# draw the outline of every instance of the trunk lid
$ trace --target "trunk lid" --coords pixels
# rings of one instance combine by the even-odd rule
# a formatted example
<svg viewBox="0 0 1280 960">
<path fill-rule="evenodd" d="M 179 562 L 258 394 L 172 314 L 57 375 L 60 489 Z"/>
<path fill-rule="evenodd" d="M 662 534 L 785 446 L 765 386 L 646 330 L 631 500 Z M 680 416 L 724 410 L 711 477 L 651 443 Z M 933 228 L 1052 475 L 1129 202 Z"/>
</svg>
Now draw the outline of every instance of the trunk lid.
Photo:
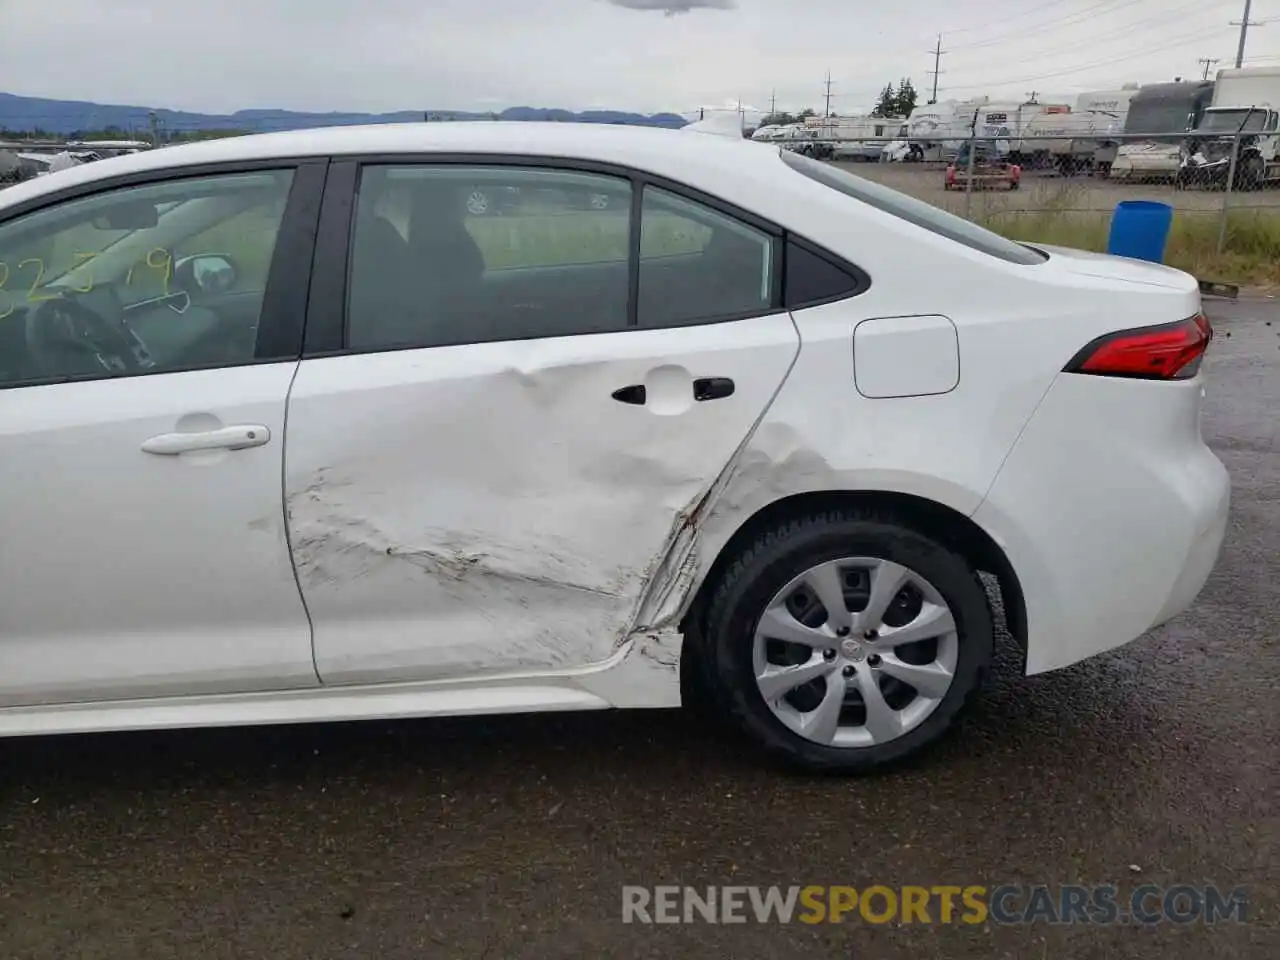
<svg viewBox="0 0 1280 960">
<path fill-rule="evenodd" d="M 1036 243 L 1027 245 L 1048 255 L 1051 267 L 1073 275 L 1158 287 L 1184 292 L 1199 292 L 1199 286 L 1196 279 L 1183 271 L 1157 263 L 1057 246 Z"/>
</svg>

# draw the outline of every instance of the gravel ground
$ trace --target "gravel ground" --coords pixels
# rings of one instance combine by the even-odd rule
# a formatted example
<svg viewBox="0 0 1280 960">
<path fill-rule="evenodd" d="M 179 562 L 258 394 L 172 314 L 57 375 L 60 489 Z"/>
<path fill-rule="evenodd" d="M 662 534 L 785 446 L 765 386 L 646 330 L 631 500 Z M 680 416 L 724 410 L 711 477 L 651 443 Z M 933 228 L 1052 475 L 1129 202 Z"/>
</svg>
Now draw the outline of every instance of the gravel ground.
<svg viewBox="0 0 1280 960">
<path fill-rule="evenodd" d="M 1120 651 L 1044 677 L 1019 678 L 1007 657 L 989 695 L 962 730 L 909 770 L 858 781 L 799 779 L 762 766 L 754 754 L 676 711 L 0 740 L 0 958 L 46 958 L 492 958 L 671 957 L 1082 958 L 1275 958 L 1280 941 L 1278 791 L 1280 585 L 1275 575 L 1280 539 L 1280 309 L 1259 301 L 1213 308 L 1220 330 L 1210 361 L 1206 435 L 1234 475 L 1233 519 L 1222 560 L 1196 607 L 1175 622 Z M 1093 884 L 1240 885 L 1249 890 L 1248 922 L 1205 926 L 870 925 L 855 917 L 838 924 L 625 926 L 620 920 L 623 884 Z"/>
</svg>

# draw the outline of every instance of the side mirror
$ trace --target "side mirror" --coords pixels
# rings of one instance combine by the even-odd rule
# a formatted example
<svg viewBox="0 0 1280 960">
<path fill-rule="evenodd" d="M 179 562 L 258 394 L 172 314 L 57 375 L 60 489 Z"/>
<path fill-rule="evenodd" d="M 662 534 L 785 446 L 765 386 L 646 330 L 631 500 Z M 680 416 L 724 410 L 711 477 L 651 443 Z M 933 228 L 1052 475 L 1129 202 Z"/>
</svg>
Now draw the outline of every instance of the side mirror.
<svg viewBox="0 0 1280 960">
<path fill-rule="evenodd" d="M 104 212 L 93 219 L 92 223 L 95 228 L 101 230 L 137 230 L 155 227 L 158 223 L 158 212 L 154 203 L 133 201 L 125 201 L 113 205 Z"/>
<path fill-rule="evenodd" d="M 239 271 L 235 261 L 231 256 L 223 254 L 201 254 L 178 259 L 174 265 L 174 286 L 178 289 L 207 296 L 230 292 L 235 289 L 239 278 Z"/>
</svg>

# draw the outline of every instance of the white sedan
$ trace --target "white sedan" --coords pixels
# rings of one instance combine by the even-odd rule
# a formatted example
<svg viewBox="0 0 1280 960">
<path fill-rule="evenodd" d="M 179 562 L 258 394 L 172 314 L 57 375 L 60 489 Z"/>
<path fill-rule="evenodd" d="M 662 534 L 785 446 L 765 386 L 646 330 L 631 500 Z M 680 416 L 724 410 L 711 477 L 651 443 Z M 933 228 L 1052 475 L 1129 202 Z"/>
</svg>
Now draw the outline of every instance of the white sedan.
<svg viewBox="0 0 1280 960">
<path fill-rule="evenodd" d="M 1212 336 L 1193 278 L 1158 265 L 1009 242 L 969 222 L 776 146 L 662 130 L 567 124 L 464 123 L 347 128 L 225 139 L 97 162 L 4 190 L 0 209 L 0 735 L 508 712 L 673 706 L 697 697 L 775 755 L 810 770 L 862 771 L 910 754 L 939 737 L 978 691 L 992 655 L 996 619 L 979 572 L 992 574 L 1028 675 L 1057 669 L 1129 642 L 1189 607 L 1217 560 L 1227 520 L 1229 477 L 1200 437 L 1201 363 Z M 477 189 L 552 198 L 502 217 L 474 216 L 466 201 Z"/>
</svg>

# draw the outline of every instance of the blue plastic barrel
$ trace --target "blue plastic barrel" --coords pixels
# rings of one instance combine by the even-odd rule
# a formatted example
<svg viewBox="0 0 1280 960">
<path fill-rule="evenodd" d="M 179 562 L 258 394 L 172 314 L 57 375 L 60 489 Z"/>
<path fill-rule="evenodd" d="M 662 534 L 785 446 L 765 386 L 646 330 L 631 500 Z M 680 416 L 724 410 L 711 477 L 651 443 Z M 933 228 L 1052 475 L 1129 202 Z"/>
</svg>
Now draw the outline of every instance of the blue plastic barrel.
<svg viewBox="0 0 1280 960">
<path fill-rule="evenodd" d="M 1112 217 L 1107 253 L 1115 255 L 1159 263 L 1163 262 L 1165 250 L 1172 223 L 1173 210 L 1170 205 L 1151 201 L 1123 201 L 1118 204 Z"/>
</svg>

